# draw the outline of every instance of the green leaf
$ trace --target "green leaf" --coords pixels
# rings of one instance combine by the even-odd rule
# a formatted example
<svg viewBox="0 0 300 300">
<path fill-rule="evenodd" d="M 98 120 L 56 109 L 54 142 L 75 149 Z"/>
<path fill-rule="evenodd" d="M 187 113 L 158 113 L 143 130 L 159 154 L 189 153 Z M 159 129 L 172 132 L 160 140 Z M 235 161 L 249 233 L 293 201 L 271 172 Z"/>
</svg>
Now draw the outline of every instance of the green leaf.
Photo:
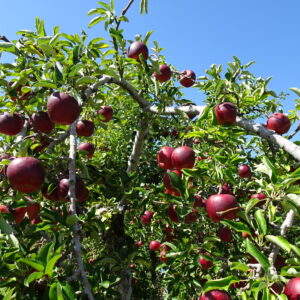
<svg viewBox="0 0 300 300">
<path fill-rule="evenodd" d="M 170 179 L 172 187 L 173 187 L 178 190 L 181 194 L 182 195 L 184 195 L 185 191 L 185 189 L 182 181 L 180 177 L 174 172 L 171 171 L 167 173 Z"/>
<path fill-rule="evenodd" d="M 147 44 L 150 37 L 154 31 L 148 31 L 146 34 L 145 38 L 143 40 L 144 43 Z"/>
<path fill-rule="evenodd" d="M 95 77 L 89 76 L 85 76 L 80 78 L 76 81 L 76 86 L 84 85 L 89 84 L 95 83 L 97 80 L 97 78 Z"/>
<path fill-rule="evenodd" d="M 1 217 L 1 213 L 0 215 L 0 228 L 1 232 L 8 234 L 12 234 L 16 232 L 15 231 L 12 227 L 12 226 L 7 223 L 6 220 L 5 220 Z"/>
<path fill-rule="evenodd" d="M 44 266 L 32 260 L 24 258 L 22 258 L 17 261 L 22 262 L 32 267 L 36 270 L 40 272 L 43 272 L 44 270 Z"/>
<path fill-rule="evenodd" d="M 57 284 L 56 282 L 54 283 L 50 286 L 49 293 L 49 299 L 52 300 L 57 300 Z"/>
<path fill-rule="evenodd" d="M 265 156 L 264 157 L 263 155 L 262 160 L 263 163 L 257 166 L 256 171 L 259 172 L 264 173 L 269 176 L 270 179 L 272 183 L 276 183 L 278 178 L 277 177 L 278 174 L 276 169 L 269 159 Z"/>
<path fill-rule="evenodd" d="M 36 29 L 40 37 L 41 36 L 46 36 L 46 33 L 44 25 L 44 21 L 42 19 L 41 21 L 39 17 L 36 17 L 35 21 Z"/>
<path fill-rule="evenodd" d="M 20 244 L 19 246 L 19 242 L 18 240 L 14 234 L 9 234 L 8 237 L 9 240 L 12 245 L 13 246 L 17 248 L 19 248 Z"/>
<path fill-rule="evenodd" d="M 58 255 L 57 255 L 51 258 L 49 262 L 48 262 L 46 267 L 45 270 L 45 274 L 49 275 L 51 278 L 52 276 L 53 269 L 57 261 L 61 256 L 61 254 L 60 254 Z"/>
<path fill-rule="evenodd" d="M 256 259 L 262 266 L 267 273 L 270 266 L 267 257 L 255 247 L 249 239 L 246 239 L 245 241 L 246 251 Z"/>
<path fill-rule="evenodd" d="M 102 281 L 104 282 L 101 282 L 98 284 L 106 289 L 109 288 L 110 284 L 110 282 L 108 281 Z"/>
<path fill-rule="evenodd" d="M 50 258 L 52 254 L 54 246 L 54 243 L 49 243 L 42 247 L 38 254 L 37 259 L 38 260 L 42 262 L 45 267 L 49 261 Z"/>
<path fill-rule="evenodd" d="M 172 250 L 177 251 L 178 251 L 178 248 L 173 244 L 169 242 L 165 242 L 162 244 L 164 244 L 172 249 Z"/>
<path fill-rule="evenodd" d="M 247 264 L 242 263 L 238 262 L 232 262 L 230 266 L 230 269 L 233 270 L 239 270 L 243 272 L 244 272 L 248 271 L 249 267 L 248 268 Z"/>
<path fill-rule="evenodd" d="M 300 97 L 300 88 L 291 88 L 289 89 L 295 93 Z"/>
<path fill-rule="evenodd" d="M 245 232 L 249 234 L 251 234 L 249 227 L 245 224 L 241 222 L 236 222 L 228 220 L 221 220 L 220 222 L 225 225 L 233 229 L 238 232 Z"/>
<path fill-rule="evenodd" d="M 78 215 L 71 215 L 67 217 L 66 220 L 67 225 L 70 227 L 77 222 L 80 221 L 80 217 L 79 219 Z"/>
<path fill-rule="evenodd" d="M 256 222 L 258 226 L 259 232 L 264 235 L 267 233 L 267 224 L 264 215 L 263 210 L 259 209 L 257 209 L 254 214 Z"/>
<path fill-rule="evenodd" d="M 117 260 L 113 258 L 109 257 L 106 257 L 102 259 L 99 261 L 99 264 L 104 264 L 102 265 L 106 264 L 110 264 L 114 265 L 117 264 Z"/>
<path fill-rule="evenodd" d="M 231 284 L 240 281 L 237 276 L 228 276 L 228 277 L 220 279 L 214 280 L 210 280 L 206 282 L 203 289 L 204 293 L 208 292 L 208 291 L 216 289 L 223 290 L 228 290 Z"/>
<path fill-rule="evenodd" d="M 74 291 L 73 290 L 71 286 L 67 283 L 63 284 L 62 286 L 64 294 L 64 296 L 65 296 L 67 300 L 76 300 L 77 298 Z"/>
<path fill-rule="evenodd" d="M 291 248 L 291 249 L 296 255 L 300 257 L 300 248 L 297 247 L 297 246 L 290 244 Z"/>
<path fill-rule="evenodd" d="M 88 27 L 90 28 L 97 24 L 98 23 L 104 20 L 106 20 L 107 17 L 105 16 L 106 17 L 101 16 L 97 16 L 93 18 L 89 23 Z"/>
<path fill-rule="evenodd" d="M 41 80 L 43 81 L 38 81 L 33 84 L 32 86 L 35 87 L 44 87 L 48 88 L 57 89 L 57 85 L 50 80 Z"/>
<path fill-rule="evenodd" d="M 287 252 L 290 253 L 291 249 L 291 246 L 289 242 L 284 238 L 280 236 L 268 235 L 267 234 L 265 238 L 269 241 L 275 244 L 282 249 Z"/>
<path fill-rule="evenodd" d="M 18 51 L 16 47 L 13 43 L 4 42 L 0 42 L 0 50 L 4 50 L 3 51 L 15 54 L 19 53 L 18 52 Z"/>
<path fill-rule="evenodd" d="M 44 273 L 42 272 L 35 272 L 31 273 L 26 279 L 25 277 L 24 284 L 24 285 L 28 287 L 31 282 L 37 279 L 39 279 L 43 277 Z"/>
</svg>

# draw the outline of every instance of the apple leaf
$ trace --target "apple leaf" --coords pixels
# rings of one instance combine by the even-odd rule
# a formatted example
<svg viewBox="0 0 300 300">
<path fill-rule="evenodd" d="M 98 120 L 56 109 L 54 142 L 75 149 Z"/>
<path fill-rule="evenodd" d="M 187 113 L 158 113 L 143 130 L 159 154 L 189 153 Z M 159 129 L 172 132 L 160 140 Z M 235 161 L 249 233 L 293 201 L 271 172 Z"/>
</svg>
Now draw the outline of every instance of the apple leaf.
<svg viewBox="0 0 300 300">
<path fill-rule="evenodd" d="M 57 89 L 57 85 L 50 80 L 43 80 L 35 82 L 32 86 L 35 87 L 44 87 L 48 88 Z"/>
<path fill-rule="evenodd" d="M 61 254 L 60 254 L 58 255 L 57 255 L 51 258 L 49 262 L 48 262 L 46 267 L 45 270 L 45 274 L 49 275 L 51 278 L 52 276 L 53 269 L 57 261 L 61 256 Z"/>
<path fill-rule="evenodd" d="M 44 273 L 42 272 L 35 272 L 31 273 L 26 279 L 25 277 L 24 284 L 27 287 L 29 287 L 29 284 L 33 281 L 37 279 L 41 279 L 39 278 L 43 277 Z"/>
<path fill-rule="evenodd" d="M 280 236 L 268 235 L 266 235 L 266 239 L 271 242 L 275 244 L 282 249 L 287 252 L 290 253 L 291 249 L 291 246 L 289 242 L 284 238 Z"/>
<path fill-rule="evenodd" d="M 245 224 L 241 222 L 236 222 L 228 220 L 221 220 L 220 222 L 225 225 L 233 229 L 238 232 L 245 232 L 249 234 L 251 234 L 250 231 L 249 227 Z"/>
<path fill-rule="evenodd" d="M 245 240 L 246 251 L 258 261 L 262 266 L 267 273 L 270 266 L 267 257 L 255 247 L 253 243 L 248 239 Z"/>
<path fill-rule="evenodd" d="M 258 165 L 255 171 L 259 172 L 264 173 L 270 177 L 271 182 L 275 184 L 277 182 L 278 178 L 277 176 L 278 174 L 276 169 L 269 159 L 268 157 L 264 156 L 262 158 L 262 164 Z"/>
<path fill-rule="evenodd" d="M 18 262 L 22 262 L 30 266 L 36 270 L 40 272 L 43 272 L 44 270 L 44 266 L 36 262 L 29 259 L 23 258 L 22 258 L 18 260 Z"/>
<path fill-rule="evenodd" d="M 181 193 L 181 195 L 184 195 L 185 193 L 185 189 L 183 183 L 181 179 L 176 173 L 171 171 L 172 172 L 168 172 L 168 175 L 170 179 L 171 183 L 171 185 Z"/>
<path fill-rule="evenodd" d="M 53 251 L 54 245 L 53 243 L 48 243 L 42 248 L 41 249 L 38 254 L 37 259 L 38 260 L 43 263 L 44 266 L 46 266 L 50 258 Z"/>
<path fill-rule="evenodd" d="M 7 234 L 11 234 L 15 233 L 15 231 L 12 227 L 12 226 L 7 223 L 6 220 L 4 220 L 1 216 L 0 218 L 0 231 Z"/>
<path fill-rule="evenodd" d="M 267 233 L 267 225 L 263 212 L 263 210 L 259 209 L 257 209 L 254 214 L 256 222 L 258 226 L 259 232 L 264 235 Z"/>
<path fill-rule="evenodd" d="M 67 283 L 66 283 L 62 285 L 63 291 L 66 297 L 65 299 L 68 300 L 76 300 L 76 295 L 73 290 L 71 286 Z"/>
<path fill-rule="evenodd" d="M 18 51 L 16 47 L 13 43 L 7 42 L 0 42 L 0 50 L 1 50 L 12 53 L 16 55 L 17 55 Z"/>
<path fill-rule="evenodd" d="M 238 262 L 232 262 L 230 266 L 230 269 L 233 270 L 239 270 L 243 272 L 244 272 L 248 271 L 249 267 L 246 264 Z"/>
<path fill-rule="evenodd" d="M 291 88 L 289 89 L 295 93 L 300 97 L 300 88 Z"/>
<path fill-rule="evenodd" d="M 221 290 L 225 290 L 227 291 L 232 283 L 239 282 L 240 280 L 235 276 L 228 276 L 228 277 L 220 279 L 214 280 L 210 280 L 206 282 L 203 289 L 205 293 L 211 290 L 217 289 Z"/>
</svg>

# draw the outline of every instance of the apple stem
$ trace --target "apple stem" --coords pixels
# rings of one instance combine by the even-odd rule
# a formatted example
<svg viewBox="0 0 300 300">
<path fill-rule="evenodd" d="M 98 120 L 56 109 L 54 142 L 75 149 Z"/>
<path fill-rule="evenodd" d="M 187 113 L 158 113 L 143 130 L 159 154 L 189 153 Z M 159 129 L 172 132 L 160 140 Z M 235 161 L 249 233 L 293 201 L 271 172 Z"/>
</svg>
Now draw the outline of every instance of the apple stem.
<svg viewBox="0 0 300 300">
<path fill-rule="evenodd" d="M 76 202 L 77 202 L 75 190 L 76 176 L 76 128 L 77 120 L 71 124 L 70 129 L 70 139 L 69 162 L 69 186 L 70 208 L 70 212 L 71 216 L 77 214 L 76 209 Z M 80 274 L 86 296 L 91 300 L 94 300 L 94 296 L 93 296 L 86 272 L 85 271 L 83 263 L 82 255 L 81 251 L 82 247 L 80 239 L 80 227 L 78 221 L 72 225 L 73 234 L 74 250 L 77 260 L 78 267 L 78 271 Z"/>
<path fill-rule="evenodd" d="M 280 228 L 280 236 L 284 237 L 285 236 L 288 229 L 289 228 L 293 225 L 295 214 L 294 210 L 291 209 L 287 214 L 285 219 Z M 268 259 L 270 263 L 270 274 L 273 275 L 277 275 L 277 272 L 275 267 L 274 264 L 276 260 L 278 252 L 279 252 L 279 247 L 276 245 L 274 245 L 272 250 L 268 258 Z"/>
</svg>

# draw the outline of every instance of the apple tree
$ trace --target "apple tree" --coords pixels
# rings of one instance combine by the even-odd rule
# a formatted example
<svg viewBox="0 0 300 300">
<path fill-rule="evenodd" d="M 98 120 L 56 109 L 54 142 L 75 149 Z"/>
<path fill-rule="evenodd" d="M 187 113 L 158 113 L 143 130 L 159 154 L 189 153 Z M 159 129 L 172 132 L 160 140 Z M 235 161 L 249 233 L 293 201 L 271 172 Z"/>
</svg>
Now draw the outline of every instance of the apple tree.
<svg viewBox="0 0 300 300">
<path fill-rule="evenodd" d="M 19 31 L 20 39 L 11 41 L 9 37 L 1 36 L 0 51 L 10 53 L 11 60 L 0 62 L 1 109 L 0 122 L 1 177 L 0 185 L 0 293 L 3 299 L 247 299 L 300 299 L 300 234 L 299 224 L 300 202 L 300 146 L 296 140 L 300 125 L 291 134 L 290 125 L 299 121 L 300 99 L 295 99 L 295 110 L 284 114 L 281 103 L 285 94 L 277 94 L 268 88 L 269 78 L 257 78 L 251 71 L 252 62 L 244 64 L 236 57 L 225 67 L 213 64 L 200 76 L 192 70 L 179 70 L 164 55 L 158 41 L 149 42 L 151 32 L 132 40 L 121 27 L 127 20 L 126 13 L 135 1 L 131 0 L 120 13 L 115 11 L 114 1 L 100 3 L 87 14 L 92 17 L 89 26 L 104 26 L 110 38 L 95 37 L 89 38 L 85 32 L 73 35 L 60 32 L 58 25 L 48 34 L 43 21 L 36 17 L 36 29 Z M 198 106 L 184 97 L 185 88 L 194 88 L 205 96 L 204 106 Z M 148 13 L 147 0 L 141 0 L 141 13 Z M 300 88 L 290 89 L 300 98 Z"/>
</svg>

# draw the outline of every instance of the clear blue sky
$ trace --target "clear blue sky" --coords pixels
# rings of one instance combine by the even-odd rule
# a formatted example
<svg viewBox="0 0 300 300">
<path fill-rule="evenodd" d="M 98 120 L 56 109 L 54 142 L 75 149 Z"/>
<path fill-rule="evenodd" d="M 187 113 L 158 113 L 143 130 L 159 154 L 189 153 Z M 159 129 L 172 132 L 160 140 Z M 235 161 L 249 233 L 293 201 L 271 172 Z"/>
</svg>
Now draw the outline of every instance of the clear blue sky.
<svg viewBox="0 0 300 300">
<path fill-rule="evenodd" d="M 128 13 L 130 23 L 124 23 L 121 27 L 125 29 L 127 39 L 134 39 L 134 35 L 140 32 L 143 36 L 148 30 L 154 30 L 153 38 L 165 49 L 163 53 L 169 62 L 181 70 L 190 69 L 194 70 L 197 76 L 203 75 L 205 69 L 214 63 L 224 65 L 231 60 L 233 55 L 238 57 L 245 63 L 254 59 L 257 63 L 251 67 L 251 71 L 257 76 L 267 77 L 273 76 L 270 87 L 278 93 L 282 91 L 287 92 L 289 87 L 300 87 L 300 0 L 281 1 L 277 0 L 254 0 L 250 1 L 232 0 L 223 1 L 219 0 L 184 0 L 149 0 L 149 15 L 139 15 L 139 0 L 135 0 L 134 4 Z M 37 15 L 46 22 L 46 27 L 50 30 L 56 25 L 61 25 L 61 31 L 72 34 L 84 29 L 90 37 L 105 36 L 101 24 L 91 29 L 86 28 L 91 17 L 87 17 L 87 12 L 92 8 L 96 7 L 96 1 L 88 0 L 75 0 L 71 1 L 57 0 L 46 1 L 36 0 L 13 0 L 1 2 L 0 35 L 4 35 L 9 39 L 16 39 L 15 32 L 21 29 L 34 29 L 34 20 Z M 189 98 L 200 104 L 202 96 L 192 89 L 185 89 Z M 291 92 L 284 104 L 285 112 L 294 108 L 293 101 L 295 95 Z M 115 0 L 119 12 L 127 4 L 128 0 Z"/>
</svg>

